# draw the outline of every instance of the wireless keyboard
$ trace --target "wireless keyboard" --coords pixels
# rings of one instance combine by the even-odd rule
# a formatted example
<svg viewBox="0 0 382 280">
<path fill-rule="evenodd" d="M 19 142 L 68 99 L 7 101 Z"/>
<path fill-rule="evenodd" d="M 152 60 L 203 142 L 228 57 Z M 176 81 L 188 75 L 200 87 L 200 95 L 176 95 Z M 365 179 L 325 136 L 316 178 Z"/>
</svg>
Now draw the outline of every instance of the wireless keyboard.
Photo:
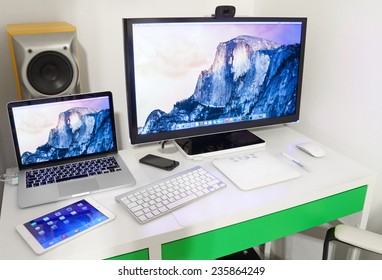
<svg viewBox="0 0 382 280">
<path fill-rule="evenodd" d="M 226 186 L 226 184 L 212 174 L 201 167 L 197 166 L 174 175 L 134 190 L 115 197 L 116 201 L 121 203 L 140 223 L 145 223 L 172 211 L 196 200 Z"/>
</svg>

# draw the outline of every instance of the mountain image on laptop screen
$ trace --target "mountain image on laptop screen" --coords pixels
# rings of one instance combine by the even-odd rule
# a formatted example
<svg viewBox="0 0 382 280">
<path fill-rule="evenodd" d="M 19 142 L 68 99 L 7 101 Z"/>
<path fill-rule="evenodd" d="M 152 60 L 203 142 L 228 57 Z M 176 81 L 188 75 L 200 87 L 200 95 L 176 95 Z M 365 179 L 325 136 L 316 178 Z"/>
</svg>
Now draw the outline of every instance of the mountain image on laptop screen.
<svg viewBox="0 0 382 280">
<path fill-rule="evenodd" d="M 300 53 L 300 43 L 285 44 L 259 37 L 246 35 L 239 35 L 226 42 L 222 42 L 217 46 L 215 56 L 209 69 L 200 71 L 199 77 L 194 78 L 194 91 L 190 93 L 189 97 L 178 101 L 173 106 L 171 111 L 166 112 L 158 108 L 152 111 L 147 117 L 144 125 L 140 127 L 139 134 L 146 134 L 181 129 L 183 124 L 216 120 L 223 120 L 227 118 L 240 118 L 244 120 L 285 116 L 295 113 L 296 107 L 296 100 Z"/>
<path fill-rule="evenodd" d="M 56 126 L 50 129 L 49 135 L 46 135 L 47 142 L 37 147 L 35 151 L 27 151 L 22 153 L 22 164 L 28 164 L 42 162 L 91 154 L 108 151 L 113 149 L 115 144 L 113 138 L 112 127 L 109 109 L 99 109 L 83 107 L 74 107 L 63 112 L 59 113 Z"/>
</svg>

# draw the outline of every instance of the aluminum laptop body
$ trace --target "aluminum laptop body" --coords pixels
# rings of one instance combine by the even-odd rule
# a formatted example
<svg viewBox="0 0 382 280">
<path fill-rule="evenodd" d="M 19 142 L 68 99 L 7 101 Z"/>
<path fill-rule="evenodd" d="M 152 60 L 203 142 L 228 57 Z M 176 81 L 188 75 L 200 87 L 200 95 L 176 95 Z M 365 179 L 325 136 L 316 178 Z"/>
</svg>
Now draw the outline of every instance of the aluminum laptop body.
<svg viewBox="0 0 382 280">
<path fill-rule="evenodd" d="M 48 98 L 17 101 L 8 103 L 7 108 L 19 170 L 18 191 L 18 201 L 19 207 L 23 208 L 119 187 L 135 185 L 135 179 L 118 153 L 115 128 L 112 92 L 106 91 L 104 92 L 87 93 Z M 100 171 L 92 166 L 106 160 L 112 162 L 106 170 Z M 49 173 L 62 168 L 72 168 L 61 171 L 63 175 L 53 178 Z M 43 182 L 34 178 L 44 177 Z M 65 178 L 70 175 L 70 179 Z"/>
</svg>

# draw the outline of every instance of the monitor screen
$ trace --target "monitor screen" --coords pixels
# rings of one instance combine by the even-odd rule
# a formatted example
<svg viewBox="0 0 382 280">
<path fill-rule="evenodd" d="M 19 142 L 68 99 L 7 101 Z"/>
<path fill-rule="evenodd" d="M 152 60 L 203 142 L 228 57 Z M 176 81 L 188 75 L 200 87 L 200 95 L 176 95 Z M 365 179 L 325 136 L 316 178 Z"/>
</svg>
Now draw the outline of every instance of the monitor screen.
<svg viewBox="0 0 382 280">
<path fill-rule="evenodd" d="M 156 18 L 123 19 L 124 31 L 125 57 L 129 130 L 131 143 L 136 144 L 173 139 L 180 139 L 202 135 L 214 135 L 225 132 L 240 131 L 256 127 L 294 122 L 299 119 L 306 24 L 306 18 Z"/>
<path fill-rule="evenodd" d="M 118 151 L 115 133 L 112 93 L 107 91 L 71 95 L 11 102 L 7 105 L 18 165 L 20 169 L 25 169 L 65 161 L 76 158 L 86 158 Z"/>
</svg>

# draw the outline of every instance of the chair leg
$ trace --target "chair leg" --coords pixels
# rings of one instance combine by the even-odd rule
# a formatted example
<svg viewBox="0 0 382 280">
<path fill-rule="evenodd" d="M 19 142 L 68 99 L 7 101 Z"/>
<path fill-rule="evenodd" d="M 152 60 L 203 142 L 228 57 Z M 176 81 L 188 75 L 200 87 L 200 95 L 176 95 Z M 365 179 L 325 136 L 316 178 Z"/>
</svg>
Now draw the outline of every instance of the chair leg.
<svg viewBox="0 0 382 280">
<path fill-rule="evenodd" d="M 329 229 L 326 234 L 323 247 L 323 254 L 322 258 L 323 260 L 327 260 L 328 258 L 329 246 L 331 241 L 333 241 L 337 240 L 334 233 L 335 233 L 335 227 L 333 227 Z"/>
</svg>

